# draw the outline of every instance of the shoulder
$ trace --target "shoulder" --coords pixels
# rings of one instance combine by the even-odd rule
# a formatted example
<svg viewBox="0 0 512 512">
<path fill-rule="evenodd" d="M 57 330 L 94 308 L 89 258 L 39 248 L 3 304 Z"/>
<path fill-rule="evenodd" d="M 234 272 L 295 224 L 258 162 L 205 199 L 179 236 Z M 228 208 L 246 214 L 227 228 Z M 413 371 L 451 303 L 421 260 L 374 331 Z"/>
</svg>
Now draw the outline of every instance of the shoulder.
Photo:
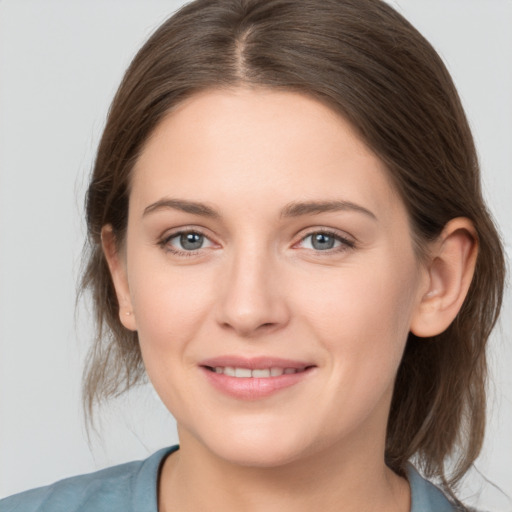
<svg viewBox="0 0 512 512">
<path fill-rule="evenodd" d="M 458 509 L 448 499 L 444 493 L 440 489 L 430 482 L 422 477 L 410 463 L 407 468 L 407 476 L 411 489 L 411 512 L 454 512 Z"/>
<path fill-rule="evenodd" d="M 0 511 L 5 512 L 110 512 L 118 511 L 157 512 L 157 483 L 160 466 L 166 456 L 177 449 L 177 446 L 160 450 L 145 460 L 131 462 L 108 468 L 92 473 L 68 478 L 57 482 L 51 485 L 27 491 L 11 496 L 0 501 Z"/>
</svg>

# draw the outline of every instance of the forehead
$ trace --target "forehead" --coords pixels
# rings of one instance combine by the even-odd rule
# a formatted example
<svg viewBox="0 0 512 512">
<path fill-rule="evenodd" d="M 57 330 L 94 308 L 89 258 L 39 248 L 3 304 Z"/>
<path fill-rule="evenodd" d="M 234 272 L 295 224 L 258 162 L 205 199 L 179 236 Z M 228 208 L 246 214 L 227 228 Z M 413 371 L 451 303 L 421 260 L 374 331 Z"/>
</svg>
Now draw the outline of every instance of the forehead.
<svg viewBox="0 0 512 512">
<path fill-rule="evenodd" d="M 397 197 L 385 166 L 366 145 L 347 121 L 326 105 L 304 94 L 264 89 L 237 88 L 225 90 L 208 90 L 195 95 L 173 109 L 156 128 L 146 144 L 135 167 L 131 191 L 141 203 L 153 201 L 165 194 L 192 196 L 195 200 L 221 202 L 232 201 L 234 197 L 257 204 L 258 199 L 265 198 L 268 207 L 270 197 L 281 203 L 295 200 L 340 199 L 340 195 L 349 195 L 346 199 L 365 203 L 384 209 L 391 202 L 396 202 Z"/>
</svg>

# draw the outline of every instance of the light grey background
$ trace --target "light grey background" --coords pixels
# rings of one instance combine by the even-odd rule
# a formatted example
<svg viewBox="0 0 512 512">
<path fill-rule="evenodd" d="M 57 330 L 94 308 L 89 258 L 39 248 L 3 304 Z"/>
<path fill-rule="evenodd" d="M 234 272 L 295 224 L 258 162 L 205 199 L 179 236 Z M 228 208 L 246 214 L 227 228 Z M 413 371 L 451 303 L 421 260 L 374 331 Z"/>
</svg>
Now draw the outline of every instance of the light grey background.
<svg viewBox="0 0 512 512">
<path fill-rule="evenodd" d="M 80 404 L 80 382 L 82 361 L 92 332 L 89 312 L 83 306 L 75 323 L 74 306 L 84 228 L 82 217 L 83 194 L 110 100 L 131 57 L 146 38 L 182 2 L 157 0 L 4 0 L 0 2 L 0 496 L 50 483 L 57 479 L 145 456 L 177 440 L 174 422 L 150 389 L 143 388 L 101 410 L 100 435 L 92 434 L 88 445 Z M 436 47 L 452 72 L 471 122 L 481 158 L 485 193 L 508 247 L 510 262 L 512 237 L 512 0 L 397 0 L 392 2 Z M 509 288 L 501 325 L 493 337 L 491 348 L 492 379 L 489 429 L 484 450 L 476 468 L 469 477 L 460 495 L 488 510 L 511 511 L 512 503 L 487 478 L 512 498 L 512 302 Z"/>
</svg>

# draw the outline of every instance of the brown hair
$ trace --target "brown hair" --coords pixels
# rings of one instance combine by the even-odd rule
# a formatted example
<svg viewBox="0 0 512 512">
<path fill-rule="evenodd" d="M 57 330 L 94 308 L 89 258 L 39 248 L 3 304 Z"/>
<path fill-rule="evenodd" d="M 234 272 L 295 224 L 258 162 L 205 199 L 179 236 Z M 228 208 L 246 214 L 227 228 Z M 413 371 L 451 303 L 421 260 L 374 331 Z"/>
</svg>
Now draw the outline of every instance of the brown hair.
<svg viewBox="0 0 512 512">
<path fill-rule="evenodd" d="M 472 136 L 460 101 L 446 67 L 429 43 L 400 15 L 382 0 L 197 0 L 182 8 L 155 32 L 134 58 L 115 96 L 97 155 L 86 204 L 89 239 L 88 263 L 83 278 L 83 288 L 92 290 L 98 331 L 84 377 L 84 399 L 89 414 L 95 402 L 119 394 L 145 378 L 136 332 L 129 332 L 120 324 L 117 300 L 101 246 L 100 234 L 103 226 L 111 223 L 118 242 L 122 242 L 126 228 L 131 170 L 146 141 L 163 117 L 176 105 L 200 90 L 247 85 L 303 92 L 329 105 L 352 123 L 366 143 L 386 165 L 408 210 L 419 254 L 428 241 L 436 238 L 449 220 L 461 216 L 473 221 L 479 242 L 479 252 L 473 281 L 463 307 L 449 329 L 434 338 L 420 340 L 411 334 L 397 376 L 388 425 L 386 451 L 387 465 L 402 474 L 407 460 L 414 455 L 428 476 L 439 477 L 449 491 L 469 468 L 481 449 L 485 422 L 486 343 L 501 307 L 504 277 L 504 259 L 499 238 L 482 198 L 478 163 Z M 455 461 L 451 475 L 447 475 L 446 462 L 451 456 Z"/>
</svg>

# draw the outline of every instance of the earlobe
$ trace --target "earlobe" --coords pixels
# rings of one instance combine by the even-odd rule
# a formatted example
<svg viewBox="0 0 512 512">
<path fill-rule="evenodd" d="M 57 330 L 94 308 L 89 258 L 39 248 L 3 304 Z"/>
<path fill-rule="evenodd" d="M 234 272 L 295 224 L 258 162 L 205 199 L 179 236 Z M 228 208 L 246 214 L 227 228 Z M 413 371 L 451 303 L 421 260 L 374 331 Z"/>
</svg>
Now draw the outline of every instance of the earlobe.
<svg viewBox="0 0 512 512">
<path fill-rule="evenodd" d="M 115 236 L 110 225 L 105 225 L 102 229 L 101 233 L 102 247 L 110 272 L 116 293 L 119 306 L 119 317 L 123 326 L 130 330 L 135 331 L 137 328 L 130 295 L 125 261 L 119 251 Z"/>
<path fill-rule="evenodd" d="M 478 251 L 478 244 L 476 232 L 471 221 L 466 218 L 456 218 L 448 222 L 441 234 L 431 247 L 427 276 L 428 280 L 426 290 L 422 293 L 411 322 L 411 332 L 420 337 L 429 337 L 437 335 L 447 329 L 457 315 L 465 299 L 473 277 Z"/>
</svg>

